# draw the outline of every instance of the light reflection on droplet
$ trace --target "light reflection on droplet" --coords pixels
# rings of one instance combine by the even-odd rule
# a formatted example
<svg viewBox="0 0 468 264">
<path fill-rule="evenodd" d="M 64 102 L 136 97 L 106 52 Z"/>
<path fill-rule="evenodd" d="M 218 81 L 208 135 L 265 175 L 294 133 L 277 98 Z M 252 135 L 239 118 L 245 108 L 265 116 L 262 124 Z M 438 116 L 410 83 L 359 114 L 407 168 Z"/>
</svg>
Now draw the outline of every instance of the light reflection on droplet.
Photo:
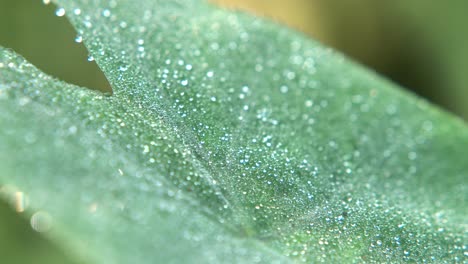
<svg viewBox="0 0 468 264">
<path fill-rule="evenodd" d="M 280 87 L 281 94 L 282 93 L 287 93 L 289 89 L 288 86 L 283 85 L 283 86 Z"/>
<path fill-rule="evenodd" d="M 55 16 L 62 17 L 66 14 L 64 13 L 66 13 L 64 8 L 58 8 L 55 13 L 57 15 Z"/>
<path fill-rule="evenodd" d="M 82 36 L 78 35 L 77 37 L 76 35 L 75 42 L 77 43 L 81 43 L 83 40 Z"/>
<path fill-rule="evenodd" d="M 111 14 L 110 10 L 106 9 L 104 11 L 103 9 L 102 15 L 105 17 L 109 17 Z"/>
<path fill-rule="evenodd" d="M 15 193 L 15 210 L 20 213 L 25 211 L 25 197 L 23 192 L 18 191 L 16 192 Z"/>
</svg>

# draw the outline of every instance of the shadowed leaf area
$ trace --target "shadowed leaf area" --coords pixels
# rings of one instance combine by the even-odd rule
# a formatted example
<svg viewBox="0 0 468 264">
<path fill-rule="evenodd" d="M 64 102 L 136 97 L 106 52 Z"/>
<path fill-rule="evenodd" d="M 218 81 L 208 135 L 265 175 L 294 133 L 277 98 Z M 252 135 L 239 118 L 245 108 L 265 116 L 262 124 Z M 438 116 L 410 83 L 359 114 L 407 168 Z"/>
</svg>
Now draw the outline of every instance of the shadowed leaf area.
<svg viewBox="0 0 468 264">
<path fill-rule="evenodd" d="M 341 55 L 299 34 L 270 22 L 239 13 L 228 12 L 196 0 L 162 1 L 81 1 L 57 1 L 76 29 L 114 89 L 111 96 L 62 82 L 46 75 L 11 51 L 2 48 L 0 55 L 0 175 L 5 197 L 26 210 L 25 214 L 33 217 L 40 213 L 42 224 L 33 227 L 68 253 L 90 263 L 276 263 L 315 262 L 338 263 L 369 262 L 466 262 L 466 186 L 468 131 L 465 124 L 346 59 Z"/>
</svg>

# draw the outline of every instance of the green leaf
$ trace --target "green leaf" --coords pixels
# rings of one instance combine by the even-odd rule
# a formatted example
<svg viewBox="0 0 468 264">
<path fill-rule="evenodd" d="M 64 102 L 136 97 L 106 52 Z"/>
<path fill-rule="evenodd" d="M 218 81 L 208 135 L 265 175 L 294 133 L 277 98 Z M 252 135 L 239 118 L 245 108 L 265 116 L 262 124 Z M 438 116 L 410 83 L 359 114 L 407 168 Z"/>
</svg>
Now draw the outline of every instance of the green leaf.
<svg viewBox="0 0 468 264">
<path fill-rule="evenodd" d="M 344 58 L 340 55 L 296 33 L 267 21 L 218 9 L 196 0 L 162 1 L 81 1 L 59 1 L 113 87 L 113 95 L 107 95 L 71 85 L 45 75 L 14 53 L 5 49 L 0 51 L 0 165 L 1 191 L 21 212 L 25 208 L 34 228 L 56 243 L 75 259 L 95 263 L 193 263 L 356 262 L 466 262 L 467 164 L 465 156 L 468 143 L 468 130 L 465 124 Z"/>
</svg>

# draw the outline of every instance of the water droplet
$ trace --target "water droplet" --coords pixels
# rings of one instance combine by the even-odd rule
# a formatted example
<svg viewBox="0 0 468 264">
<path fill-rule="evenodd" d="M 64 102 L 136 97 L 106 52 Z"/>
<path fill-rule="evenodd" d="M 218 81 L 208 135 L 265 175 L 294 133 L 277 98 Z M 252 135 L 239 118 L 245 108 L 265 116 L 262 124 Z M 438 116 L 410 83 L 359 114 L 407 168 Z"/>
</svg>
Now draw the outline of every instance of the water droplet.
<svg viewBox="0 0 468 264">
<path fill-rule="evenodd" d="M 295 79 L 296 75 L 295 72 L 290 71 L 289 70 L 286 74 L 287 79 L 291 80 Z"/>
<path fill-rule="evenodd" d="M 187 64 L 185 68 L 187 68 L 185 69 L 189 71 L 192 70 L 193 66 L 189 64 Z"/>
<path fill-rule="evenodd" d="M 87 60 L 90 62 L 94 61 L 94 57 L 90 55 L 90 57 L 89 55 Z"/>
<path fill-rule="evenodd" d="M 259 72 L 263 71 L 263 66 L 261 64 L 257 64 L 256 66 L 255 64 L 255 71 Z"/>
<path fill-rule="evenodd" d="M 49 0 L 43 0 L 43 2 L 42 0 L 43 4 L 47 5 L 50 4 L 51 1 Z"/>
<path fill-rule="evenodd" d="M 312 100 L 308 100 L 305 102 L 305 106 L 308 107 L 312 107 L 313 105 L 313 101 Z"/>
<path fill-rule="evenodd" d="M 81 13 L 81 9 L 77 8 L 75 9 L 74 9 L 73 13 L 76 15 L 80 15 Z"/>
<path fill-rule="evenodd" d="M 92 23 L 89 21 L 85 21 L 83 22 L 85 26 L 85 27 L 90 28 L 92 27 Z"/>
<path fill-rule="evenodd" d="M 284 85 L 280 87 L 281 94 L 282 93 L 287 93 L 289 89 L 287 86 Z"/>
<path fill-rule="evenodd" d="M 105 17 L 109 17 L 111 14 L 110 10 L 106 9 L 105 8 L 102 12 L 102 15 Z"/>
<path fill-rule="evenodd" d="M 214 72 L 212 71 L 208 71 L 206 75 L 208 78 L 212 78 L 214 76 Z"/>
<path fill-rule="evenodd" d="M 60 8 L 56 9 L 56 13 L 55 11 L 56 16 L 61 17 L 65 15 L 65 13 L 66 13 L 64 8 Z"/>
<path fill-rule="evenodd" d="M 145 153 L 145 154 L 149 152 L 149 146 L 148 145 L 144 145 L 143 148 L 143 153 Z"/>
<path fill-rule="evenodd" d="M 188 80 L 183 80 L 180 82 L 182 86 L 187 86 L 188 84 Z"/>
<path fill-rule="evenodd" d="M 76 36 L 75 41 L 76 43 L 80 43 L 84 40 L 83 39 L 81 35 L 77 35 L 79 36 Z"/>
<path fill-rule="evenodd" d="M 72 126 L 68 129 L 70 134 L 75 134 L 77 131 L 77 127 L 76 126 Z"/>
<path fill-rule="evenodd" d="M 124 72 L 128 70 L 128 66 L 120 66 L 119 69 L 119 71 Z"/>
<path fill-rule="evenodd" d="M 42 211 L 37 211 L 39 212 L 34 213 L 31 218 L 30 221 L 31 226 L 35 231 L 40 232 L 46 232 L 50 230 L 52 226 L 52 219 L 50 215 L 46 212 Z"/>
</svg>

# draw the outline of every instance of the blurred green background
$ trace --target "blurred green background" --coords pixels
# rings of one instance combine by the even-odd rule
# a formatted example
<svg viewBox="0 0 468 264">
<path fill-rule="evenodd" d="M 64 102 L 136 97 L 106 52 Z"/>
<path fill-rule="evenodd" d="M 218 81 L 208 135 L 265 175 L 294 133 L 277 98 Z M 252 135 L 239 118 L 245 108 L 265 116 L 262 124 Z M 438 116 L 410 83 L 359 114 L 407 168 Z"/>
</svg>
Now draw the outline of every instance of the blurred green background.
<svg viewBox="0 0 468 264">
<path fill-rule="evenodd" d="M 214 3 L 268 17 L 297 29 L 346 54 L 350 57 L 386 76 L 394 81 L 450 111 L 468 120 L 468 44 L 468 18 L 465 14 L 468 9 L 468 1 L 460 0 L 443 1 L 407 0 L 380 1 L 366 0 L 210 0 Z M 12 48 L 44 71 L 68 82 L 105 91 L 112 90 L 95 63 L 86 61 L 88 54 L 83 44 L 75 43 L 76 33 L 65 17 L 54 16 L 56 7 L 52 5 L 44 5 L 41 0 L 0 0 L 0 45 Z"/>
<path fill-rule="evenodd" d="M 414 0 L 398 0 L 388 1 L 364 0 L 211 0 L 218 4 L 255 13 L 282 22 L 307 34 L 325 44 L 336 48 L 355 60 L 377 71 L 405 87 L 467 120 L 468 120 L 468 17 L 468 1 L 462 0 L 440 1 Z M 56 6 L 52 5 L 44 5 L 41 0 L 0 0 L 0 45 L 14 49 L 42 70 L 61 79 L 74 84 L 104 91 L 111 91 L 110 86 L 96 64 L 87 60 L 88 54 L 84 45 L 75 42 L 76 33 L 65 17 L 55 17 Z M 44 239 L 30 229 L 27 215 L 19 222 L 15 212 L 4 203 L 0 202 L 0 252 L 3 261 L 8 260 L 19 263 L 52 263 L 64 263 L 70 260 Z"/>
</svg>

